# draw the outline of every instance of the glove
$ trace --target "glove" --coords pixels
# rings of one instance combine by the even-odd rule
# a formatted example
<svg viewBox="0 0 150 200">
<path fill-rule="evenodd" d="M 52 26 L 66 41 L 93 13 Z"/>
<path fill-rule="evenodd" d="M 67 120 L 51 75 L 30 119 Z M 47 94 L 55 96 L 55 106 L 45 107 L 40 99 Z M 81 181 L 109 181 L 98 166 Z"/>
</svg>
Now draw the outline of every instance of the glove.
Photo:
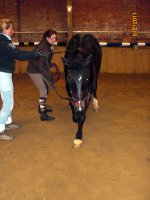
<svg viewBox="0 0 150 200">
<path fill-rule="evenodd" d="M 48 58 L 49 57 L 49 53 L 43 51 L 39 51 L 39 56 L 45 57 Z"/>
<path fill-rule="evenodd" d="M 41 56 L 47 58 L 49 57 L 49 53 L 42 51 L 34 51 L 35 58 L 36 57 L 40 57 Z"/>
</svg>

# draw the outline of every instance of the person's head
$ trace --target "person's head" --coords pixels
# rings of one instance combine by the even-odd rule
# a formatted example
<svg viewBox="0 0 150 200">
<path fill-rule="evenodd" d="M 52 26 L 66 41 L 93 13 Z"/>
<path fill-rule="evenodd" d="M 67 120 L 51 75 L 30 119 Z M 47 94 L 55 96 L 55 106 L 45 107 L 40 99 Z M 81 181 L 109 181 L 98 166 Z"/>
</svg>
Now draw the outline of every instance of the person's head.
<svg viewBox="0 0 150 200">
<path fill-rule="evenodd" d="M 10 37 L 12 37 L 14 33 L 14 29 L 12 28 L 14 28 L 14 24 L 11 19 L 1 19 L 0 22 L 0 33 L 2 33 L 8 35 Z"/>
<path fill-rule="evenodd" d="M 42 40 L 46 40 L 45 39 L 49 42 L 47 43 L 54 44 L 56 41 L 57 32 L 55 30 L 49 29 L 48 30 L 44 32 Z"/>
</svg>

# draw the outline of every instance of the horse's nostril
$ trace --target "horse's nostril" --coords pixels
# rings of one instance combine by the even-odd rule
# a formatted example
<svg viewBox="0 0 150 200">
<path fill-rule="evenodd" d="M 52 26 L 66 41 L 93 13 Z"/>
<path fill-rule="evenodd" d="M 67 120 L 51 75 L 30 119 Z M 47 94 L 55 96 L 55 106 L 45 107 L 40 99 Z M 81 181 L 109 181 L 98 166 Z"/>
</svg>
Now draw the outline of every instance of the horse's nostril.
<svg viewBox="0 0 150 200">
<path fill-rule="evenodd" d="M 84 100 L 80 100 L 82 101 L 76 101 L 74 104 L 76 108 L 78 111 L 82 111 L 85 107 L 85 105 Z"/>
<path fill-rule="evenodd" d="M 81 107 L 84 108 L 85 107 L 85 103 L 83 99 L 81 102 Z"/>
<path fill-rule="evenodd" d="M 77 108 L 78 111 L 82 111 L 82 108 L 80 107 Z"/>
</svg>

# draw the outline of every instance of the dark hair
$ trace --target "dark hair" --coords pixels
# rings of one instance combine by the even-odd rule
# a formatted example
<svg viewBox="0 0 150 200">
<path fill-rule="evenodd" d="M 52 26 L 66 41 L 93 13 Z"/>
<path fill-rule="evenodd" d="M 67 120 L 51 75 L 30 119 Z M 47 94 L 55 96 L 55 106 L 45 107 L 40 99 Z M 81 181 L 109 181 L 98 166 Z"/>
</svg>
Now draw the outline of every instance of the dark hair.
<svg viewBox="0 0 150 200">
<path fill-rule="evenodd" d="M 56 34 L 58 33 L 56 31 L 52 29 L 49 29 L 43 33 L 43 37 L 42 40 L 43 40 L 47 37 L 51 37 L 51 35 Z"/>
</svg>

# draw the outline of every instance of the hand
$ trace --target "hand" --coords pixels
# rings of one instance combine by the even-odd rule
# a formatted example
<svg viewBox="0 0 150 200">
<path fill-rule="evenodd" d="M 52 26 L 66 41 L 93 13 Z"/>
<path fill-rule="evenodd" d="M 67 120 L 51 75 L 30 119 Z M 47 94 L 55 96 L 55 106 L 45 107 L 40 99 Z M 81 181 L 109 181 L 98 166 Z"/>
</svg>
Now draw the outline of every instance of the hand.
<svg viewBox="0 0 150 200">
<path fill-rule="evenodd" d="M 43 51 L 39 51 L 39 56 L 45 57 L 48 58 L 49 57 L 49 53 Z"/>
</svg>

